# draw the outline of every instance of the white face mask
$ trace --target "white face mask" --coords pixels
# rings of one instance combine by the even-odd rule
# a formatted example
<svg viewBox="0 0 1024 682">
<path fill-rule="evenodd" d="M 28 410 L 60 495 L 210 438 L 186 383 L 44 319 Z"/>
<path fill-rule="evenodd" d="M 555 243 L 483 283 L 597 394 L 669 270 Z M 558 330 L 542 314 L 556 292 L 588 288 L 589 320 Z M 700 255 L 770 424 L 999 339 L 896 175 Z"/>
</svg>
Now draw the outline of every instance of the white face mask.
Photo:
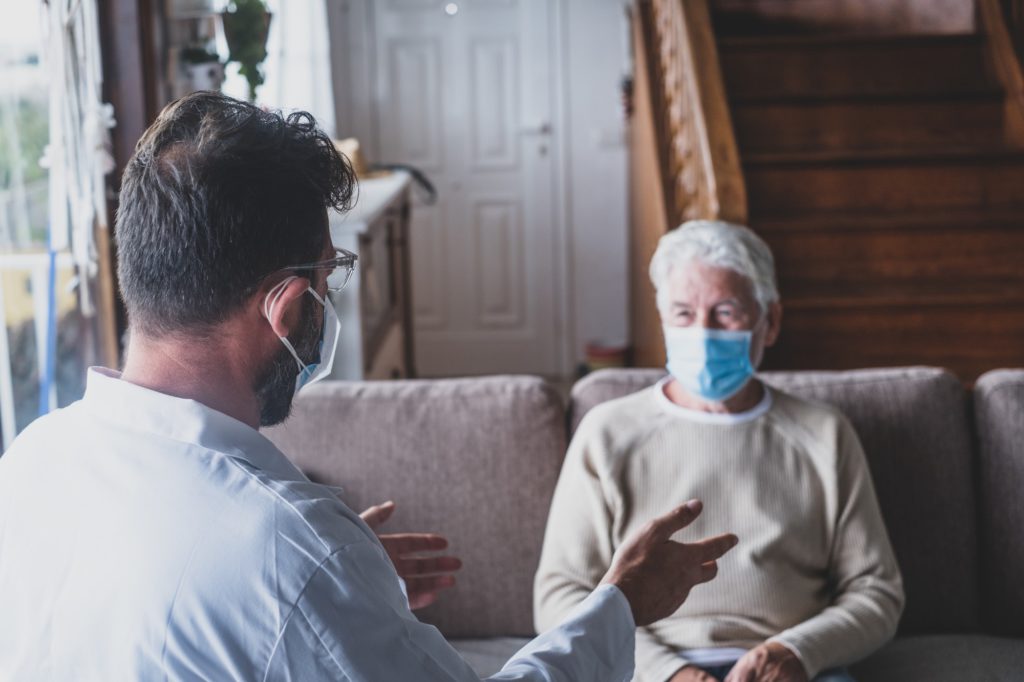
<svg viewBox="0 0 1024 682">
<path fill-rule="evenodd" d="M 307 288 L 307 292 L 313 296 L 323 307 L 325 312 L 321 332 L 319 351 L 320 362 L 305 365 L 299 357 L 293 346 L 286 337 L 278 337 L 296 360 L 299 372 L 296 378 L 295 392 L 296 394 L 303 388 L 325 377 L 332 369 L 340 326 L 334 307 L 330 302 L 321 297 L 311 288 Z M 287 278 L 273 288 L 267 295 L 264 302 L 264 313 L 269 321 L 274 308 L 288 283 L 298 277 L 292 276 Z"/>
</svg>

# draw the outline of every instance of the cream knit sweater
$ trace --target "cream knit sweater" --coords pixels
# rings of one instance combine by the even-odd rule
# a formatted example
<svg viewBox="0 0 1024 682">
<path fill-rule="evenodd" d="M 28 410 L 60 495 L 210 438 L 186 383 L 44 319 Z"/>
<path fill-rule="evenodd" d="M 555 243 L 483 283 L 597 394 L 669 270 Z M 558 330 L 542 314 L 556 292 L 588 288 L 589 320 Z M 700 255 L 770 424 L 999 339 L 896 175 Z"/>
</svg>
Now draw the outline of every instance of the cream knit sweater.
<svg viewBox="0 0 1024 682">
<path fill-rule="evenodd" d="M 646 521 L 695 496 L 705 502 L 702 515 L 674 538 L 685 541 L 725 532 L 737 533 L 740 544 L 721 560 L 717 579 L 696 588 L 675 615 L 637 632 L 637 679 L 647 682 L 663 682 L 686 663 L 680 650 L 710 647 L 753 647 L 769 639 L 781 642 L 797 654 L 812 679 L 821 670 L 860 659 L 893 637 L 904 602 L 902 584 L 859 440 L 846 419 L 835 410 L 768 388 L 760 407 L 732 419 L 686 410 L 668 401 L 661 385 L 600 405 L 586 415 L 570 445 L 553 500 L 535 585 L 535 619 L 539 632 L 554 626 L 596 587 L 608 567 L 615 549 Z"/>
</svg>

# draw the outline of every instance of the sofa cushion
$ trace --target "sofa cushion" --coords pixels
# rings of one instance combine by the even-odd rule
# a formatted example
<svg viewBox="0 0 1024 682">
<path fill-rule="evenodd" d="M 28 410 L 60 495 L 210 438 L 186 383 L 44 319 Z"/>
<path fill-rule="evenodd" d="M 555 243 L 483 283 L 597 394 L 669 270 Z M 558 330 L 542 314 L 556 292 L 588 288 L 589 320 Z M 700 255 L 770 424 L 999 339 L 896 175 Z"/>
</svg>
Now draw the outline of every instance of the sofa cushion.
<svg viewBox="0 0 1024 682">
<path fill-rule="evenodd" d="M 533 633 L 531 594 L 548 511 L 565 446 L 564 408 L 557 392 L 538 378 L 504 376 L 474 379 L 384 382 L 321 382 L 303 391 L 288 422 L 266 433 L 311 479 L 342 488 L 341 496 L 355 511 L 391 499 L 398 505 L 394 516 L 381 531 L 390 532 L 433 531 L 449 537 L 452 552 L 464 560 L 455 585 L 434 605 L 417 613 L 423 620 L 435 624 L 448 636 L 528 635 Z"/>
<path fill-rule="evenodd" d="M 857 682 L 962 682 L 978 680 L 989 682 L 1015 682 L 1021 679 L 1021 672 L 1024 668 L 1024 640 L 972 635 L 925 635 L 898 638 L 862 662 L 850 667 Z M 451 643 L 481 677 L 493 675 L 529 640 L 518 638 L 495 638 L 482 640 L 455 640 Z"/>
<path fill-rule="evenodd" d="M 500 670 L 511 657 L 530 641 L 528 638 L 498 637 L 499 638 L 454 640 L 450 642 L 480 678 L 490 677 Z"/>
<path fill-rule="evenodd" d="M 864 661 L 851 667 L 851 671 L 857 682 L 965 682 L 969 681 L 1002 682 L 1016 682 L 1022 679 L 1024 668 L 1024 640 L 974 635 L 932 635 L 897 638 Z"/>
<path fill-rule="evenodd" d="M 895 368 L 833 372 L 774 372 L 761 375 L 766 382 L 795 395 L 832 404 L 847 415 L 860 436 L 868 458 L 882 510 L 905 581 L 907 605 L 899 630 L 905 634 L 973 631 L 979 627 L 980 613 L 978 550 L 972 450 L 966 396 L 957 378 L 943 370 L 931 368 Z M 574 427 L 595 404 L 636 391 L 655 382 L 665 373 L 660 370 L 638 369 L 634 370 L 601 370 L 581 380 L 573 389 L 570 410 Z"/>
<path fill-rule="evenodd" d="M 975 386 L 975 410 L 979 444 L 980 500 L 982 555 L 985 610 L 989 625 L 994 632 L 1024 636 L 1024 500 L 1024 370 L 996 370 L 980 377 Z"/>
</svg>

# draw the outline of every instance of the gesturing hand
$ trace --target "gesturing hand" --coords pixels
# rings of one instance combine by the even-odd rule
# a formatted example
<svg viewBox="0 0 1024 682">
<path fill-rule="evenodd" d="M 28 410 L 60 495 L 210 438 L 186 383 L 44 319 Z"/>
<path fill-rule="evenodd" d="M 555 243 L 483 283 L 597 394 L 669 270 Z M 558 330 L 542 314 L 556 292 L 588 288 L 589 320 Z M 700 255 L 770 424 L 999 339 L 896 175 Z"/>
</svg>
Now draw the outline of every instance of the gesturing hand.
<svg viewBox="0 0 1024 682">
<path fill-rule="evenodd" d="M 808 679 L 803 665 L 791 650 L 776 642 L 767 642 L 747 652 L 736 664 L 723 682 L 807 682 Z"/>
<path fill-rule="evenodd" d="M 615 585 L 622 591 L 630 605 L 637 626 L 647 625 L 670 615 L 680 607 L 694 586 L 712 579 L 717 573 L 717 560 L 738 542 L 734 535 L 726 534 L 692 543 L 681 543 L 670 540 L 672 534 L 690 524 L 700 513 L 703 505 L 697 500 L 692 500 L 684 505 L 647 523 L 641 530 L 629 538 L 617 551 L 611 566 L 601 582 Z"/>
<path fill-rule="evenodd" d="M 383 504 L 372 506 L 359 515 L 378 536 L 398 574 L 405 581 L 410 607 L 414 610 L 428 606 L 436 601 L 438 592 L 455 584 L 454 572 L 461 568 L 462 561 L 452 556 L 419 556 L 426 552 L 438 552 L 448 548 L 448 541 L 440 535 L 424 533 L 380 534 L 376 529 L 391 517 L 395 509 L 395 502 L 388 501 Z"/>
</svg>

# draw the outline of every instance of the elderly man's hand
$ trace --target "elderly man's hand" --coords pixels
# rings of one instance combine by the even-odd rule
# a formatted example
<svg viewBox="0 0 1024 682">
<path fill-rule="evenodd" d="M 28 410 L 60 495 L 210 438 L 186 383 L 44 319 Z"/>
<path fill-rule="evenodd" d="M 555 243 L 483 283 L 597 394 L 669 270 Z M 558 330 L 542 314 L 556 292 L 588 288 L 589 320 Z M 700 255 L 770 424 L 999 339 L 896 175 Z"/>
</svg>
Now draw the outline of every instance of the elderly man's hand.
<svg viewBox="0 0 1024 682">
<path fill-rule="evenodd" d="M 438 592 L 455 584 L 454 572 L 461 568 L 462 561 L 452 556 L 419 556 L 426 552 L 438 552 L 448 548 L 448 541 L 440 535 L 423 533 L 377 534 L 398 574 L 405 582 L 411 609 L 416 610 L 436 602 Z M 360 517 L 377 533 L 377 527 L 389 519 L 395 510 L 395 502 L 388 501 L 382 504 L 373 506 L 361 513 Z"/>
<path fill-rule="evenodd" d="M 737 663 L 726 678 L 724 682 L 808 682 L 807 674 L 800 660 L 786 647 L 776 642 L 767 642 L 747 652 Z"/>
<path fill-rule="evenodd" d="M 697 667 L 692 665 L 688 665 L 675 673 L 669 680 L 669 682 L 718 682 L 717 678 Z"/>
<path fill-rule="evenodd" d="M 735 535 L 726 534 L 692 543 L 679 543 L 669 539 L 674 533 L 690 524 L 702 511 L 702 503 L 693 499 L 682 506 L 649 522 L 619 547 L 607 572 L 600 583 L 617 585 L 629 603 L 636 625 L 645 626 L 670 615 L 680 607 L 694 586 L 712 580 L 717 573 L 717 560 L 737 544 Z"/>
</svg>

